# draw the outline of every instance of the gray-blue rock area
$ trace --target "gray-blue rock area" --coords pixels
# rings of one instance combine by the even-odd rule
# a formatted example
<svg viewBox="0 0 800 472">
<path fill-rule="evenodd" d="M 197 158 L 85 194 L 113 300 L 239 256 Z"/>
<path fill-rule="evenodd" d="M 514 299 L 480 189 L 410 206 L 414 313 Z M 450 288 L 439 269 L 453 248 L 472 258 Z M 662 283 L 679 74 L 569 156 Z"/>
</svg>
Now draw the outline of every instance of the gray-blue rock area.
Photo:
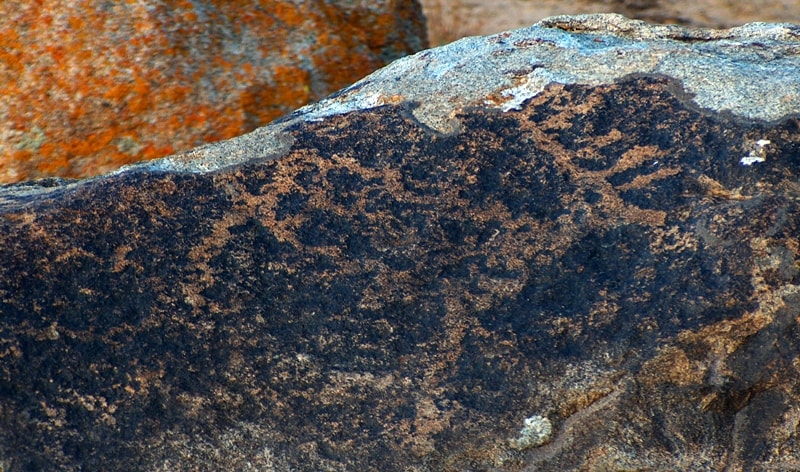
<svg viewBox="0 0 800 472">
<path fill-rule="evenodd" d="M 83 181 L 53 179 L 0 187 L 0 470 L 244 470 L 287 471 L 792 470 L 800 468 L 800 178 L 800 25 L 752 24 L 724 31 L 648 25 L 612 14 L 549 18 L 529 28 L 460 41 L 398 60 L 340 92 L 242 137 Z"/>
</svg>

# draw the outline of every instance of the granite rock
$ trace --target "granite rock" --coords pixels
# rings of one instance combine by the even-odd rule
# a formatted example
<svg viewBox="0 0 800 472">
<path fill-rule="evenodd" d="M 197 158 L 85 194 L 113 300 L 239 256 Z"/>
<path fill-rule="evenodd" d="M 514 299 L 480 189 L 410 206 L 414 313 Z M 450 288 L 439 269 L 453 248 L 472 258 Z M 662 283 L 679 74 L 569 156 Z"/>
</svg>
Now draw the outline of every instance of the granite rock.
<svg viewBox="0 0 800 472">
<path fill-rule="evenodd" d="M 0 462 L 5 470 L 350 470 L 421 471 L 508 470 L 788 470 L 800 467 L 800 242 L 800 120 L 800 26 L 758 23 L 723 32 L 650 25 L 611 15 L 548 18 L 530 28 L 462 41 L 405 58 L 320 102 L 241 137 L 82 181 L 51 179 L 0 188 Z"/>
<path fill-rule="evenodd" d="M 395 59 L 426 47 L 425 21 L 417 1 L 382 1 L 316 0 L 311 1 L 263 0 L 253 2 L 175 1 L 108 2 L 97 0 L 49 0 L 42 2 L 1 2 L 0 12 L 0 182 L 7 183 L 42 177 L 85 177 L 113 170 L 124 164 L 164 156 L 205 143 L 238 136 L 347 85 Z"/>
</svg>

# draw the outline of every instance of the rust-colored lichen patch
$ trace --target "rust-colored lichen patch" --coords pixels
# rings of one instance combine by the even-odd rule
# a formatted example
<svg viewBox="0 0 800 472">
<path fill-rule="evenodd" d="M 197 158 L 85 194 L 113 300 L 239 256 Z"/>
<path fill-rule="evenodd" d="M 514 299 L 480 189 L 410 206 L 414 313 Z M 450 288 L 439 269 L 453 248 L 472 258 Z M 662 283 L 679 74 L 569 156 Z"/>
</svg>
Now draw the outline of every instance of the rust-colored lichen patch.
<svg viewBox="0 0 800 472">
<path fill-rule="evenodd" d="M 205 143 L 240 135 L 349 84 L 395 58 L 426 47 L 424 24 L 417 2 L 382 2 L 368 7 L 327 0 L 304 2 L 265 0 L 254 2 L 118 2 L 50 0 L 44 2 L 0 3 L 0 184 L 47 176 L 82 177 L 102 173 L 131 162 L 155 158 Z"/>
</svg>

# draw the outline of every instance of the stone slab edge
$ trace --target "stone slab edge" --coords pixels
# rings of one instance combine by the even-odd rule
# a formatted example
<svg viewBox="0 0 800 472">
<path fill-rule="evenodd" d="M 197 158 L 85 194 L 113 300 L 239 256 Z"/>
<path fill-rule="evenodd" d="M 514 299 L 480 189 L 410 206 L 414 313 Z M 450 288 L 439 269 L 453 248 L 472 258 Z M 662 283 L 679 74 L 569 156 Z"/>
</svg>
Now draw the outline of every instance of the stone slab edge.
<svg viewBox="0 0 800 472">
<path fill-rule="evenodd" d="M 400 59 L 321 101 L 301 108 L 287 116 L 248 134 L 157 160 L 126 166 L 105 176 L 73 182 L 56 179 L 0 187 L 0 209 L 77 185 L 132 171 L 211 172 L 256 159 L 273 159 L 286 154 L 293 143 L 286 130 L 299 122 L 320 121 L 330 116 L 374 108 L 384 105 L 407 103 L 417 121 L 434 132 L 453 133 L 459 130 L 458 113 L 470 107 L 496 108 L 505 111 L 515 109 L 553 84 L 602 85 L 612 83 L 633 75 L 658 75 L 672 78 L 682 85 L 681 95 L 692 107 L 712 113 L 729 113 L 742 119 L 772 122 L 797 115 L 800 107 L 800 24 L 752 23 L 727 30 L 693 29 L 675 25 L 653 25 L 613 13 L 549 17 L 529 27 L 484 37 L 468 37 L 442 47 L 427 50 Z"/>
</svg>

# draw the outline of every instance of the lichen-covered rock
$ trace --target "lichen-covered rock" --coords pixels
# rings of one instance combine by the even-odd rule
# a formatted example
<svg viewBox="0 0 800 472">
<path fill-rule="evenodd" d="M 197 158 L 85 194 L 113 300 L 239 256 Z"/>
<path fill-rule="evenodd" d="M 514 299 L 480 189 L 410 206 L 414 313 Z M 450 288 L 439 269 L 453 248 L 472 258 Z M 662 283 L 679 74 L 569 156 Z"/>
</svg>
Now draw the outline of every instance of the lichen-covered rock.
<svg viewBox="0 0 800 472">
<path fill-rule="evenodd" d="M 0 12 L 0 183 L 50 176 L 83 177 L 106 172 L 127 163 L 159 157 L 246 132 L 347 85 L 394 59 L 426 47 L 424 18 L 416 0 L 400 2 L 391 1 L 355 2 L 342 0 L 226 2 L 202 1 L 188 2 L 172 1 L 108 2 L 97 0 L 49 0 L 42 2 L 1 2 Z"/>
<path fill-rule="evenodd" d="M 3 187 L 0 199 L 0 458 L 4 470 L 471 470 L 790 470 L 798 467 L 800 406 L 800 219 L 799 26 L 758 24 L 728 31 L 688 30 L 599 16 L 550 18 L 530 28 L 461 42 L 400 60 L 339 93 L 245 136 L 85 181 L 49 180 Z"/>
</svg>

